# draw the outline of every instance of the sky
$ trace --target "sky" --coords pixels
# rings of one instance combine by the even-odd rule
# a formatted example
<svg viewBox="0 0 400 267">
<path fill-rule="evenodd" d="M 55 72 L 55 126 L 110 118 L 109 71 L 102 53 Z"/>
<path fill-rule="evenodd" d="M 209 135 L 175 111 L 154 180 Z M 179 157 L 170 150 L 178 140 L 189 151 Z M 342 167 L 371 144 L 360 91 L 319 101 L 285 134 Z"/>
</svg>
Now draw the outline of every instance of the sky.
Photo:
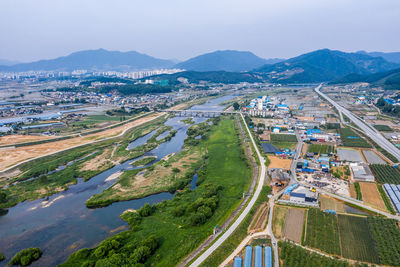
<svg viewBox="0 0 400 267">
<path fill-rule="evenodd" d="M 133 50 L 159 58 L 184 60 L 211 51 L 228 49 L 250 51 L 261 57 L 268 58 L 288 58 L 318 49 L 325 48 L 347 51 L 400 51 L 400 0 L 230 0 L 0 0 L 0 59 L 15 60 L 25 62 L 64 56 L 76 51 L 103 48 L 109 50 L 129 51 Z"/>
</svg>

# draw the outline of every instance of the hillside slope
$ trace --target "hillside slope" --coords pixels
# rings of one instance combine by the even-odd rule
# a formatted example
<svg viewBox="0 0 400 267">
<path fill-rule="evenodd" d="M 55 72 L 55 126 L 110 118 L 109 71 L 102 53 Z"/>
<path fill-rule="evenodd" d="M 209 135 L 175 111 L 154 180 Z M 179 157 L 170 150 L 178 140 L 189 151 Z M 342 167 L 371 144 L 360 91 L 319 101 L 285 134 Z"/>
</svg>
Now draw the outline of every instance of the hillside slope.
<svg viewBox="0 0 400 267">
<path fill-rule="evenodd" d="M 248 71 L 259 67 L 265 64 L 272 64 L 281 61 L 280 59 L 273 59 L 267 60 L 259 57 L 250 52 L 244 51 L 225 50 L 223 51 L 217 51 L 210 53 L 205 54 L 195 57 L 183 62 L 176 64 L 175 67 L 187 70 L 198 71 L 224 71 L 235 72 Z"/>
<path fill-rule="evenodd" d="M 322 49 L 298 56 L 276 64 L 263 66 L 255 70 L 256 72 L 265 74 L 268 79 L 274 82 L 287 83 L 321 82 L 334 80 L 352 73 L 359 74 L 368 74 L 393 69 L 400 66 L 397 64 L 389 62 L 379 57 L 373 57 L 357 53 L 348 53 L 326 49 Z"/>
</svg>

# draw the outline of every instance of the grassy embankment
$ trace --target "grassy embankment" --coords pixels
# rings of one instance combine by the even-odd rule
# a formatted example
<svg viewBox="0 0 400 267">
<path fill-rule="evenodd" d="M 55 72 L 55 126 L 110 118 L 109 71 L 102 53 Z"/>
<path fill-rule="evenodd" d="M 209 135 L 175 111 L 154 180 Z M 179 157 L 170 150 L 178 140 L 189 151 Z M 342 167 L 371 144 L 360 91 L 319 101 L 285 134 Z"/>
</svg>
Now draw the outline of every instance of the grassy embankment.
<svg viewBox="0 0 400 267">
<path fill-rule="evenodd" d="M 81 177 L 86 180 L 110 168 L 115 164 L 141 155 L 146 151 L 155 147 L 165 139 L 161 140 L 128 151 L 126 148 L 130 142 L 156 129 L 161 129 L 155 136 L 169 129 L 167 126 L 160 127 L 165 120 L 164 117 L 131 129 L 126 132 L 124 136 L 84 146 L 63 151 L 54 155 L 44 157 L 25 163 L 19 168 L 22 173 L 14 178 L 8 180 L 4 179 L 0 179 L 0 187 L 8 186 L 7 190 L 2 189 L 1 192 L 6 194 L 6 198 L 0 204 L 0 208 L 5 208 L 13 206 L 20 202 L 27 200 L 32 200 L 45 197 L 67 189 L 69 185 L 77 183 L 77 177 Z M 50 173 L 64 164 L 65 169 Z M 91 167 L 87 165 L 92 161 L 97 161 Z M 28 180 L 33 177 L 36 179 Z"/>
<path fill-rule="evenodd" d="M 195 123 L 192 117 L 188 117 L 190 118 L 187 118 L 180 121 L 182 122 L 189 125 L 192 124 L 194 124 Z"/>
<path fill-rule="evenodd" d="M 135 161 L 131 163 L 131 165 L 136 166 L 143 166 L 148 164 L 156 160 L 158 158 L 156 157 L 144 157 L 144 158 L 137 160 L 135 160 Z"/>
<path fill-rule="evenodd" d="M 95 253 L 98 248 L 82 250 L 71 255 L 69 259 L 64 266 L 79 266 L 84 263 L 91 267 L 96 263 L 111 264 L 131 264 L 144 263 L 149 266 L 174 266 L 183 258 L 198 246 L 205 238 L 211 234 L 215 225 L 221 225 L 226 218 L 240 203 L 243 191 L 249 186 L 251 179 L 251 170 L 247 161 L 243 160 L 244 155 L 234 121 L 230 119 L 224 119 L 211 129 L 206 140 L 197 140 L 199 149 L 207 152 L 205 159 L 199 172 L 198 187 L 194 190 L 190 190 L 188 185 L 181 191 L 176 194 L 173 199 L 158 204 L 146 211 L 130 212 L 125 213 L 121 216 L 129 222 L 132 230 L 126 231 L 106 240 L 102 247 L 102 253 Z M 138 250 L 140 246 L 140 240 L 145 240 L 149 235 L 154 235 L 158 243 L 158 248 L 152 250 L 148 249 L 140 249 L 145 251 L 142 258 L 137 258 Z M 107 244 L 118 238 L 118 243 L 113 247 Z"/>
</svg>

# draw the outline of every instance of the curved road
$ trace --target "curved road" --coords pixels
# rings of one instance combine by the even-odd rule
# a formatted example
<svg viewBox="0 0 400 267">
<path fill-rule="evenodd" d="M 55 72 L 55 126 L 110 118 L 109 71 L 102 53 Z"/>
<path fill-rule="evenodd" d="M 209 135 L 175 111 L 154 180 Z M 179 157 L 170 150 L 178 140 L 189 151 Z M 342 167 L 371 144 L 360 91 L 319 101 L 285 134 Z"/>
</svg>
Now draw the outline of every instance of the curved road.
<svg viewBox="0 0 400 267">
<path fill-rule="evenodd" d="M 189 267 L 197 267 L 219 247 L 237 228 L 242 222 L 248 214 L 258 198 L 261 192 L 262 188 L 264 184 L 266 168 L 265 165 L 265 160 L 262 156 L 260 152 L 246 123 L 244 123 L 249 134 L 251 140 L 255 148 L 257 154 L 260 160 L 261 169 L 259 178 L 258 185 L 253 196 L 248 204 L 237 219 L 232 224 L 215 243 L 214 243 L 194 261 Z M 244 122 L 245 122 L 243 115 L 244 114 L 240 114 Z"/>
</svg>

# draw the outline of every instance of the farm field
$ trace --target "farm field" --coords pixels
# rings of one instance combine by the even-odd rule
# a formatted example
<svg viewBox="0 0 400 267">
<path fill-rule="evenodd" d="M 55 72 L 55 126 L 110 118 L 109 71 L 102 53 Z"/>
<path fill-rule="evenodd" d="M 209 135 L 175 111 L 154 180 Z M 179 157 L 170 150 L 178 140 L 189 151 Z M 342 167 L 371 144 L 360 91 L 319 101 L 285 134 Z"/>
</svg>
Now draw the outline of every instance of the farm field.
<svg viewBox="0 0 400 267">
<path fill-rule="evenodd" d="M 341 128 L 340 130 L 340 134 L 343 144 L 348 147 L 353 147 L 370 148 L 371 146 L 366 140 L 361 137 L 351 129 L 349 128 Z"/>
<path fill-rule="evenodd" d="M 377 188 L 375 183 L 361 182 L 359 182 L 360 187 L 362 195 L 364 202 L 365 202 L 375 207 L 384 211 L 386 211 L 386 207 Z"/>
<path fill-rule="evenodd" d="M 270 164 L 267 166 L 270 168 L 282 168 L 286 170 L 290 170 L 290 168 L 292 161 L 291 159 L 282 159 L 276 156 L 268 156 L 269 161 L 270 159 Z"/>
<path fill-rule="evenodd" d="M 342 215 L 338 214 L 338 223 L 340 235 L 342 250 L 342 256 L 346 258 L 375 263 L 379 262 L 378 258 L 377 253 L 374 246 L 374 241 L 369 230 L 367 219 L 364 217 Z"/>
<path fill-rule="evenodd" d="M 392 166 L 388 165 L 378 164 L 371 164 L 370 167 L 376 179 L 379 183 L 387 183 L 400 184 L 400 171 L 396 168 Z"/>
<path fill-rule="evenodd" d="M 379 131 L 389 131 L 387 132 L 393 131 L 392 128 L 391 128 L 387 125 L 377 124 L 373 126 L 375 127 L 374 128 L 378 130 Z"/>
<path fill-rule="evenodd" d="M 296 135 L 292 134 L 271 134 L 271 141 L 278 141 L 291 142 L 295 142 L 296 144 L 297 140 Z"/>
<path fill-rule="evenodd" d="M 321 210 L 327 210 L 325 209 L 331 210 L 335 210 L 336 212 L 340 212 L 345 213 L 345 209 L 344 202 L 340 201 L 337 200 L 328 196 L 322 195 L 320 195 L 320 200 Z"/>
<path fill-rule="evenodd" d="M 310 247 L 316 248 L 327 253 L 337 255 L 341 255 L 339 236 L 336 215 L 323 212 L 317 209 L 308 209 L 307 229 L 306 240 L 305 244 Z"/>
<path fill-rule="evenodd" d="M 289 208 L 288 212 L 286 216 L 285 224 L 284 229 L 283 236 L 287 239 L 295 242 L 301 244 L 302 234 L 304 222 L 304 219 L 305 209 L 295 208 Z"/>
<path fill-rule="evenodd" d="M 295 149 L 297 143 L 296 142 L 280 141 L 270 141 L 269 143 L 271 144 L 278 149 L 285 149 L 287 148 L 292 150 Z"/>
<path fill-rule="evenodd" d="M 308 152 L 311 152 L 315 154 L 328 154 L 335 151 L 333 150 L 335 150 L 333 146 L 329 145 L 321 144 L 312 144 L 308 145 Z"/>
<path fill-rule="evenodd" d="M 288 212 L 289 208 L 285 206 L 282 206 L 276 205 L 274 209 L 273 224 L 273 230 L 274 234 L 278 237 L 281 237 L 284 229 L 285 222 L 286 216 Z"/>
<path fill-rule="evenodd" d="M 279 256 L 283 263 L 281 266 L 286 267 L 293 267 L 316 266 L 327 266 L 336 267 L 334 266 L 347 267 L 351 265 L 345 261 L 340 260 L 327 257 L 314 253 L 290 243 L 286 242 L 279 241 L 279 245 L 280 251 Z"/>
<path fill-rule="evenodd" d="M 400 266 L 400 230 L 395 220 L 378 217 L 368 217 L 368 222 L 370 230 L 374 239 L 376 248 L 378 252 L 380 263 L 385 265 Z"/>
</svg>

